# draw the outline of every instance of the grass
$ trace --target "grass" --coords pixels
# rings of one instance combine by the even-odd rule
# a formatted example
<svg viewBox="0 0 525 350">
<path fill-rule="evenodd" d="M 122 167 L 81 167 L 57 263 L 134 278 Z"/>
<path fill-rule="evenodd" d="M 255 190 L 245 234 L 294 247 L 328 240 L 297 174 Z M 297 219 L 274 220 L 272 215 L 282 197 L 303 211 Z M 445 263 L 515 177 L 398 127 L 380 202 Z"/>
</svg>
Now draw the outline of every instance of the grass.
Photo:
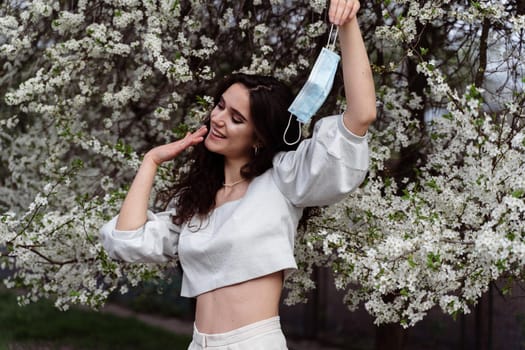
<svg viewBox="0 0 525 350">
<path fill-rule="evenodd" d="M 177 335 L 167 331 L 150 326 L 132 318 L 125 318 L 93 311 L 74 308 L 66 312 L 58 311 L 49 301 L 43 301 L 23 307 L 19 307 L 13 294 L 4 290 L 0 290 L 0 350 L 15 348 L 19 349 L 26 348 L 36 349 L 40 343 L 46 349 L 114 349 L 128 349 L 132 350 L 147 349 L 186 349 L 190 341 L 190 337 Z"/>
</svg>

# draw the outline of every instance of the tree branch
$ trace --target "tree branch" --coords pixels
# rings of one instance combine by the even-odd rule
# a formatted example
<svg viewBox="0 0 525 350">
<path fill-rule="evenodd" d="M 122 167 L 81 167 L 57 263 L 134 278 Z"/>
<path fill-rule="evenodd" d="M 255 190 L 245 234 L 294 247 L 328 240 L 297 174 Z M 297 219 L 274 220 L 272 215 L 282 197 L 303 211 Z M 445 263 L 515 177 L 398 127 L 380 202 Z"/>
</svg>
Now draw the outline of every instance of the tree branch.
<svg viewBox="0 0 525 350">
<path fill-rule="evenodd" d="M 482 31 L 480 40 L 479 59 L 479 65 L 478 69 L 476 73 L 475 82 L 475 87 L 480 87 L 483 83 L 487 64 L 488 36 L 490 28 L 490 22 L 486 17 L 483 22 Z"/>
</svg>

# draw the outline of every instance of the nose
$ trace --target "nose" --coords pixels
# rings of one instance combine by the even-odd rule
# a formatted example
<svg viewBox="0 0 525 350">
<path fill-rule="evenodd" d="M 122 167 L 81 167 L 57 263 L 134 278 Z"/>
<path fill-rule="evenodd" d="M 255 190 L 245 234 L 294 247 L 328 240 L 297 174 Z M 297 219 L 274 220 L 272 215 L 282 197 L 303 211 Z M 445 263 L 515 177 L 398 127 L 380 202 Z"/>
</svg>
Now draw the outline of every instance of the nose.
<svg viewBox="0 0 525 350">
<path fill-rule="evenodd" d="M 225 109 L 223 110 L 217 110 L 216 112 L 211 114 L 211 122 L 217 125 L 221 125 L 221 126 L 225 124 L 225 118 L 227 114 Z"/>
</svg>

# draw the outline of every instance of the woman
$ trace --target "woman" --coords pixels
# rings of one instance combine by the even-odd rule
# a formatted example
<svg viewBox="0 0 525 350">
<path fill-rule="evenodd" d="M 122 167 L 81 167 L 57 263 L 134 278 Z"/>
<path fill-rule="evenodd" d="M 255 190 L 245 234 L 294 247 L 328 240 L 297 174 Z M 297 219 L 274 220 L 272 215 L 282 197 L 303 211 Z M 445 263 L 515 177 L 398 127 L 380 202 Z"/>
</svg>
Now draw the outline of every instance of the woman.
<svg viewBox="0 0 525 350">
<path fill-rule="evenodd" d="M 278 310 L 284 278 L 296 265 L 293 254 L 294 236 L 304 207 L 330 204 L 340 200 L 362 182 L 368 168 L 368 152 L 365 134 L 369 125 L 375 118 L 375 92 L 368 59 L 356 18 L 359 2 L 354 0 L 334 0 L 330 5 L 329 13 L 330 21 L 339 26 L 342 62 L 348 108 L 342 115 L 323 118 L 317 124 L 312 138 L 302 141 L 296 149 L 282 141 L 289 115 L 287 109 L 293 98 L 288 88 L 273 78 L 238 74 L 226 81 L 216 97 L 216 103 L 205 126 L 175 142 L 152 149 L 145 156 L 118 216 L 101 228 L 104 244 L 111 257 L 128 261 L 161 262 L 178 255 L 183 271 L 182 295 L 197 298 L 193 341 L 188 349 L 286 349 L 286 342 L 280 327 Z M 162 163 L 173 159 L 190 146 L 194 146 L 191 156 L 194 162 L 188 175 L 175 186 L 175 199 L 166 212 L 154 214 L 146 209 L 157 167 Z"/>
</svg>

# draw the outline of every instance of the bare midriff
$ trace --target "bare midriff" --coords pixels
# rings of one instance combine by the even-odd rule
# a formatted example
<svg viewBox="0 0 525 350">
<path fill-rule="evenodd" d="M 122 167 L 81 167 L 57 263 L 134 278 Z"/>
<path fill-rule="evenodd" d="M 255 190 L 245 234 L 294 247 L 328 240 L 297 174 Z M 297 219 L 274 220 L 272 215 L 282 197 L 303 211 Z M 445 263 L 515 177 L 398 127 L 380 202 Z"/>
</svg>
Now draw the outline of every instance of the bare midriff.
<svg viewBox="0 0 525 350">
<path fill-rule="evenodd" d="M 279 305 L 283 281 L 283 273 L 281 271 L 237 284 L 224 287 L 208 292 L 202 294 L 197 297 L 195 320 L 196 327 L 200 332 L 209 334 L 222 333 L 230 331 L 252 323 L 270 318 L 278 315 Z"/>
</svg>

